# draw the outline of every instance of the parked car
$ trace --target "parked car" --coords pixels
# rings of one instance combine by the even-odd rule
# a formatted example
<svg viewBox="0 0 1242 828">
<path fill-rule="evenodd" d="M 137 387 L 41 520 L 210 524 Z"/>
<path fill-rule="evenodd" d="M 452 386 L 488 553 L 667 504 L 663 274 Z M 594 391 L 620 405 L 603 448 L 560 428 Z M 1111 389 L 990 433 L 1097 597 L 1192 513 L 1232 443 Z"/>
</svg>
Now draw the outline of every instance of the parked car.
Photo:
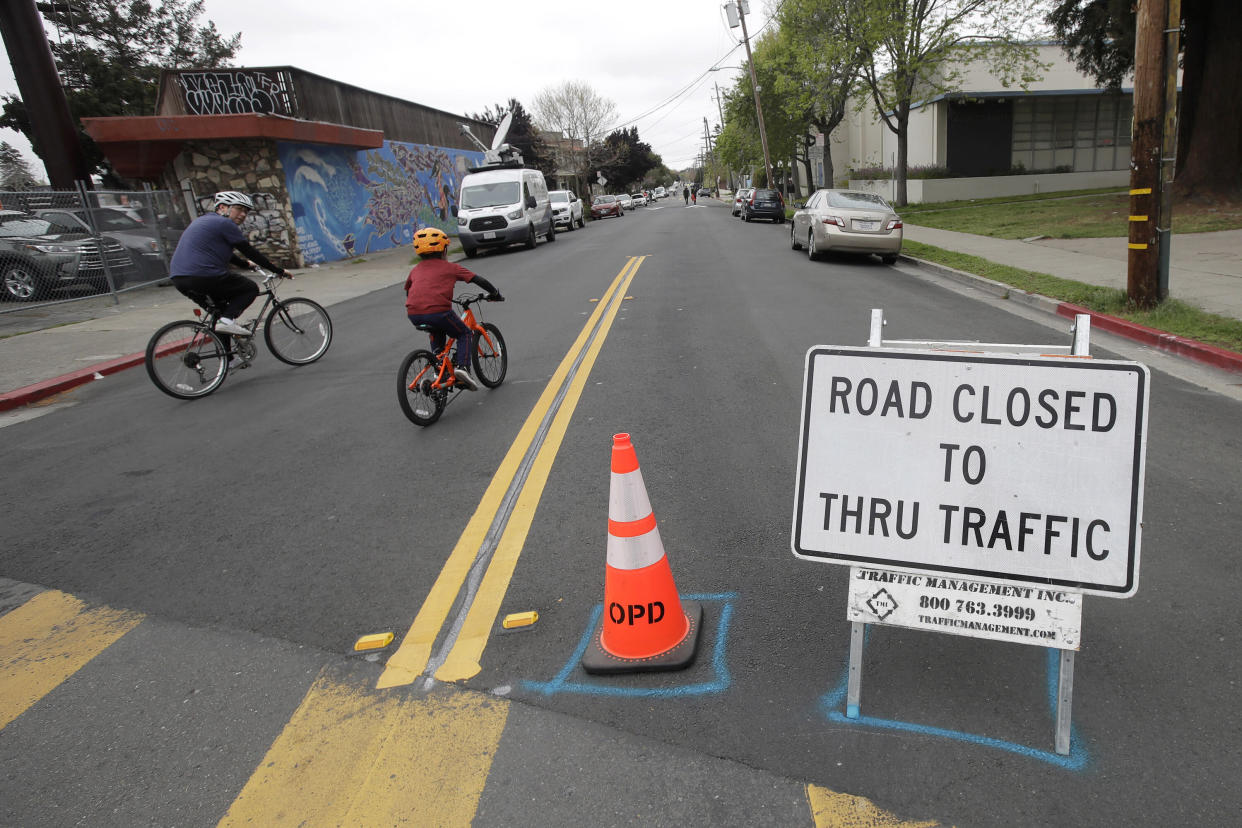
<svg viewBox="0 0 1242 828">
<path fill-rule="evenodd" d="M 92 233 L 91 219 L 98 231 L 116 239 L 128 250 L 137 267 L 137 276 L 144 280 L 160 279 L 168 276 L 166 259 L 161 253 L 157 228 L 135 220 L 126 211 L 111 207 L 100 208 L 50 209 L 36 211 L 35 215 L 52 223 L 54 232 Z M 169 247 L 168 254 L 174 249 L 180 233 L 176 232 L 173 238 L 166 238 L 165 243 Z"/>
<path fill-rule="evenodd" d="M 742 202 L 749 197 L 749 194 L 754 191 L 749 188 L 739 188 L 735 195 L 732 211 L 731 210 L 733 216 L 740 216 Z"/>
<path fill-rule="evenodd" d="M 616 196 L 621 205 L 624 210 L 631 211 L 634 209 L 635 205 L 631 196 L 623 193 Z"/>
<path fill-rule="evenodd" d="M 585 227 L 584 209 L 582 201 L 572 190 L 551 190 L 548 195 L 553 210 L 554 220 L 557 226 L 565 226 L 567 230 L 571 231 L 577 227 Z"/>
<path fill-rule="evenodd" d="M 806 246 L 809 258 L 816 259 L 822 252 L 835 251 L 879 255 L 885 264 L 895 264 L 902 247 L 903 224 L 901 219 L 880 195 L 864 191 L 821 189 L 814 193 L 805 205 L 798 205 L 793 217 L 791 228 L 791 247 L 796 250 Z"/>
<path fill-rule="evenodd" d="M 646 195 L 640 192 L 631 194 L 630 196 L 635 207 L 644 206 L 648 203 Z"/>
<path fill-rule="evenodd" d="M 714 195 L 712 188 L 702 187 L 697 190 L 696 197 L 710 197 Z"/>
<path fill-rule="evenodd" d="M 623 209 L 621 204 L 617 197 L 612 195 L 598 195 L 593 198 L 591 209 L 591 217 L 594 219 L 599 219 L 610 216 L 619 217 L 623 217 Z"/>
<path fill-rule="evenodd" d="M 136 267 L 125 247 L 117 240 L 109 236 L 102 236 L 103 254 L 94 237 L 82 232 L 62 232 L 50 221 L 24 212 L 4 210 L 0 212 L 0 280 L 3 298 L 18 301 L 28 301 L 48 297 L 53 290 L 66 286 L 88 284 L 102 290 L 109 289 L 104 267 L 105 254 L 114 284 L 118 287 L 136 276 Z"/>
<path fill-rule="evenodd" d="M 778 223 L 785 223 L 785 206 L 783 198 L 778 190 L 766 188 L 752 189 L 740 205 L 740 216 L 742 220 L 748 222 L 754 219 L 766 219 Z"/>
<path fill-rule="evenodd" d="M 653 194 L 655 199 L 661 199 L 666 198 L 668 194 L 666 188 L 661 186 L 655 188 Z"/>
</svg>

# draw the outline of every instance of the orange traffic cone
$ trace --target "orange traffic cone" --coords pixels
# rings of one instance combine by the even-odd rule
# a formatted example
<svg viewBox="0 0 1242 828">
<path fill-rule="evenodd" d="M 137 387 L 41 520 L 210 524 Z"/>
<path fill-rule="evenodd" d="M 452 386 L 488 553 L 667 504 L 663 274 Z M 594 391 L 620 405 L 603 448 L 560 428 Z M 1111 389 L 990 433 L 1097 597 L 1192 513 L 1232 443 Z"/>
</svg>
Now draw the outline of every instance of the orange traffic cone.
<svg viewBox="0 0 1242 828">
<path fill-rule="evenodd" d="M 580 662 L 588 673 L 607 673 L 676 670 L 690 665 L 694 659 L 703 616 L 700 604 L 679 599 L 629 434 L 615 434 L 612 452 L 604 614 L 600 625 Z"/>
</svg>

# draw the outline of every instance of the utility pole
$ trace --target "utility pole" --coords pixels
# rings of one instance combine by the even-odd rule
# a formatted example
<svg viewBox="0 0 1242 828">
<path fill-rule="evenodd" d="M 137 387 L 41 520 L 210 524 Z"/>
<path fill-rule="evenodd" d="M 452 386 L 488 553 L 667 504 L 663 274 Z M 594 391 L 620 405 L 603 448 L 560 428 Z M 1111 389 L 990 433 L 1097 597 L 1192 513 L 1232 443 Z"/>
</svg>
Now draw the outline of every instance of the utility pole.
<svg viewBox="0 0 1242 828">
<path fill-rule="evenodd" d="M 747 60 L 755 101 L 757 117 L 765 165 L 767 187 L 774 187 L 767 139 L 760 97 L 760 89 L 755 71 L 745 20 L 745 13 L 748 9 L 744 5 L 744 0 L 731 0 L 725 7 L 729 18 L 730 28 L 734 27 L 733 19 L 735 14 L 740 23 L 743 34 L 743 40 L 747 56 Z"/>
<path fill-rule="evenodd" d="M 1137 4 L 1134 94 L 1134 121 L 1132 141 L 1127 293 L 1130 302 L 1140 308 L 1150 309 L 1160 301 L 1159 269 L 1162 243 L 1168 238 L 1160 232 L 1162 226 L 1168 227 L 1170 216 L 1162 216 L 1162 207 L 1168 208 L 1161 176 L 1166 124 L 1166 50 L 1168 39 L 1164 31 L 1169 15 L 1169 0 L 1139 0 Z"/>
<path fill-rule="evenodd" d="M 713 82 L 716 91 L 715 102 L 717 103 L 719 119 L 719 128 L 723 129 L 724 120 L 721 102 L 721 96 L 718 83 Z M 727 170 L 729 186 L 730 190 L 735 189 L 734 184 L 732 171 L 731 168 Z"/>
<path fill-rule="evenodd" d="M 54 60 L 34 0 L 0 0 L 0 30 L 30 122 L 33 147 L 44 163 L 52 189 L 73 190 L 77 181 L 84 181 L 87 188 L 91 187 L 89 169 L 55 66 Z"/>
<path fill-rule="evenodd" d="M 1160 301 L 1169 296 L 1169 274 L 1171 251 L 1172 199 L 1177 149 L 1177 121 L 1178 103 L 1177 78 L 1181 15 L 1181 0 L 1168 0 L 1167 16 L 1164 30 L 1165 40 L 1165 61 L 1164 116 L 1162 150 L 1160 227 L 1158 228 L 1159 244 L 1158 290 Z"/>
</svg>

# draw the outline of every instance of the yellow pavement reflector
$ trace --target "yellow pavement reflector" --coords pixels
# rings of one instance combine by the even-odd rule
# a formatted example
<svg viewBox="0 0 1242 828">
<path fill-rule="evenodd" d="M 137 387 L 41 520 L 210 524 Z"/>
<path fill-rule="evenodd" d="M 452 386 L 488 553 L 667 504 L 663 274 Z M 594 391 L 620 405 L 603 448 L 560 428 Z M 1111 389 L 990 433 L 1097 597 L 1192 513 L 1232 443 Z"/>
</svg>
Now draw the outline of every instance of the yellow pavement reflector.
<svg viewBox="0 0 1242 828">
<path fill-rule="evenodd" d="M 388 646 L 393 641 L 395 636 L 393 632 L 364 635 L 358 638 L 354 646 L 354 651 L 364 651 L 381 649 Z"/>
<path fill-rule="evenodd" d="M 507 615 L 502 621 L 502 627 L 506 629 L 511 629 L 533 625 L 538 619 L 538 615 L 537 611 L 525 611 L 527 612 L 514 613 Z"/>
</svg>

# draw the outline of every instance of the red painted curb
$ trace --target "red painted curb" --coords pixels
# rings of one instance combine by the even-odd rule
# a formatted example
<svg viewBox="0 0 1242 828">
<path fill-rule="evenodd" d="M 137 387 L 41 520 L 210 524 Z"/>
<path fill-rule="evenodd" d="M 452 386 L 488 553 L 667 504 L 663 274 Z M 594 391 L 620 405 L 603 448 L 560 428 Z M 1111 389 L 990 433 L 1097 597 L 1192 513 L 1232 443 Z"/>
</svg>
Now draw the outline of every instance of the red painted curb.
<svg viewBox="0 0 1242 828">
<path fill-rule="evenodd" d="M 144 363 L 145 354 L 139 353 L 117 358 L 52 379 L 43 381 L 8 392 L 0 394 L 0 413 L 30 404 L 93 381 L 98 373 L 105 376 Z"/>
<path fill-rule="evenodd" d="M 1089 314 L 1092 318 L 1092 327 L 1123 336 L 1163 351 L 1194 360 L 1226 371 L 1242 373 L 1242 354 L 1164 332 L 1108 315 L 1092 311 L 1070 303 L 1060 303 L 1057 308 L 1058 315 L 1072 318 L 1078 314 Z"/>
</svg>

